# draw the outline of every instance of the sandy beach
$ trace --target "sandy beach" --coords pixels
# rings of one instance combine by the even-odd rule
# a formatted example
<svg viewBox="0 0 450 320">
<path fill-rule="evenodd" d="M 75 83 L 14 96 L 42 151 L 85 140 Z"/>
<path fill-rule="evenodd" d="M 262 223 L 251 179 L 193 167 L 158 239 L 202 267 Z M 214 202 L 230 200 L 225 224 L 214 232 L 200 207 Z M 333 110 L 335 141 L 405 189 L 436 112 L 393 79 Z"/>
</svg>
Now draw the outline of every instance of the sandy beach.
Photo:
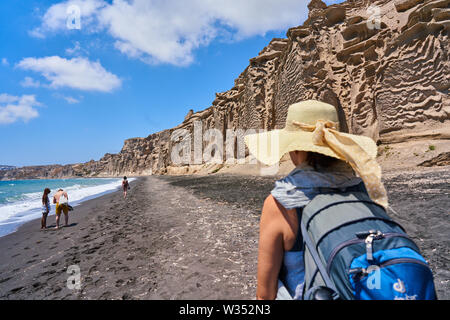
<svg viewBox="0 0 450 320">
<path fill-rule="evenodd" d="M 0 299 L 253 299 L 255 295 L 259 215 L 263 201 L 271 189 L 276 178 L 213 174 L 206 176 L 152 176 L 140 178 L 133 182 L 128 198 L 124 200 L 120 191 L 86 202 L 76 207 L 70 218 L 70 226 L 63 229 L 39 231 L 39 221 L 32 221 L 20 227 L 18 231 L 0 239 Z M 439 298 L 450 299 L 449 240 L 450 225 L 448 214 L 450 176 L 448 168 L 385 174 L 385 181 L 395 213 L 391 213 L 406 229 L 419 246 L 432 267 Z M 68 266 L 76 265 L 80 268 L 81 290 L 67 288 Z M 54 216 L 49 216 L 49 225 L 54 225 Z"/>
</svg>

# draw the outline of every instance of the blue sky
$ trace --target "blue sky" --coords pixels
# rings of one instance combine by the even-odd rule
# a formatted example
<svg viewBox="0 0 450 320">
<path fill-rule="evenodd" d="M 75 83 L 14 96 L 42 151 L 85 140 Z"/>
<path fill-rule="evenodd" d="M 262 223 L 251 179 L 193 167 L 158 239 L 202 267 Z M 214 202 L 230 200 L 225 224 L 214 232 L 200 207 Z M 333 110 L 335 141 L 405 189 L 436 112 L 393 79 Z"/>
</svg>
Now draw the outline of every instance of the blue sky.
<svg viewBox="0 0 450 320">
<path fill-rule="evenodd" d="M 287 28 L 302 24 L 307 16 L 307 1 L 295 0 L 264 1 L 260 0 L 190 0 L 190 7 L 185 7 L 186 1 L 176 0 L 118 0 L 114 1 L 92 0 L 44 1 L 0 1 L 0 127 L 0 164 L 23 166 L 27 165 L 76 163 L 99 159 L 106 153 L 119 153 L 125 139 L 135 137 L 145 137 L 152 133 L 175 126 L 182 122 L 189 109 L 202 110 L 210 106 L 217 92 L 226 91 L 234 85 L 234 79 L 246 68 L 249 59 L 255 56 L 273 37 L 285 37 Z M 76 18 L 78 9 L 80 19 L 67 19 L 69 15 Z M 343 1 L 324 1 L 328 4 Z"/>
</svg>

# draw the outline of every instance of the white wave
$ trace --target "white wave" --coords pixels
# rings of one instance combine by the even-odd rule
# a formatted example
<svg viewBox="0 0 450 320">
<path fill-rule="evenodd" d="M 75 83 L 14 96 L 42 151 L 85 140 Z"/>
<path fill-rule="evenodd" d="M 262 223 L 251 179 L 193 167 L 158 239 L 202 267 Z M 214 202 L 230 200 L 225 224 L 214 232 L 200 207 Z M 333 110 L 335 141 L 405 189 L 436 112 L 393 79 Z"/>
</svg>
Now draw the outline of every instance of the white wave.
<svg viewBox="0 0 450 320">
<path fill-rule="evenodd" d="M 24 194 L 21 199 L 5 205 L 0 205 L 0 226 L 6 224 L 13 223 L 23 223 L 39 217 L 41 216 L 42 203 L 41 202 L 42 192 L 34 192 L 32 193 Z M 68 193 L 69 199 L 69 203 L 73 206 L 82 202 L 82 201 L 100 194 L 118 189 L 121 185 L 121 180 L 117 179 L 116 181 L 110 182 L 105 184 L 93 186 L 84 186 L 77 184 L 64 188 L 64 190 Z M 50 195 L 50 202 L 52 203 L 53 195 L 57 192 L 52 192 Z M 55 205 L 51 203 L 51 214 L 55 209 Z M 136 180 L 132 178 L 128 180 L 130 181 Z"/>
</svg>

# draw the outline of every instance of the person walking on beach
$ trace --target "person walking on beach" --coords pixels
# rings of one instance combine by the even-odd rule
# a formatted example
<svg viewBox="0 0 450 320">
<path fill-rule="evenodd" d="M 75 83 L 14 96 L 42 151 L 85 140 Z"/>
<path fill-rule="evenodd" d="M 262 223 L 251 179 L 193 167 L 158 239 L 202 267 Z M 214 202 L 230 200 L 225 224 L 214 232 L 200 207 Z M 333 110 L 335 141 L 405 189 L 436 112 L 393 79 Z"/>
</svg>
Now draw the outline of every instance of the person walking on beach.
<svg viewBox="0 0 450 320">
<path fill-rule="evenodd" d="M 122 186 L 124 197 L 125 200 L 127 196 L 127 192 L 130 188 L 129 183 L 126 176 L 123 177 Z"/>
<path fill-rule="evenodd" d="M 296 168 L 286 177 L 275 182 L 274 188 L 264 202 L 260 223 L 257 276 L 257 299 L 302 299 L 305 274 L 303 243 L 300 227 L 302 209 L 316 196 L 325 192 L 336 192 L 349 188 L 358 188 L 367 193 L 374 202 L 387 207 L 387 195 L 381 180 L 381 171 L 376 161 L 377 147 L 374 141 L 367 137 L 339 132 L 338 114 L 334 106 L 318 101 L 310 100 L 291 105 L 288 110 L 285 128 L 247 136 L 245 141 L 251 153 L 261 162 L 268 165 L 276 164 L 284 154 L 289 153 L 292 162 Z M 270 146 L 270 154 L 257 148 L 265 143 Z M 352 168 L 358 171 L 359 178 L 355 173 Z M 277 138 L 279 143 L 274 145 Z"/>
<path fill-rule="evenodd" d="M 63 189 L 59 189 L 57 193 L 54 195 L 53 199 L 53 203 L 57 204 L 56 205 L 56 229 L 60 228 L 59 227 L 59 223 L 61 212 L 64 212 L 65 218 L 65 224 L 66 228 L 68 225 L 68 221 L 69 217 L 68 214 L 69 210 L 68 201 L 68 194 Z"/>
<path fill-rule="evenodd" d="M 46 220 L 48 215 L 50 211 L 50 204 L 49 195 L 51 191 L 49 188 L 45 188 L 42 198 L 42 205 L 43 205 L 42 209 L 41 228 L 42 229 L 46 229 Z"/>
</svg>

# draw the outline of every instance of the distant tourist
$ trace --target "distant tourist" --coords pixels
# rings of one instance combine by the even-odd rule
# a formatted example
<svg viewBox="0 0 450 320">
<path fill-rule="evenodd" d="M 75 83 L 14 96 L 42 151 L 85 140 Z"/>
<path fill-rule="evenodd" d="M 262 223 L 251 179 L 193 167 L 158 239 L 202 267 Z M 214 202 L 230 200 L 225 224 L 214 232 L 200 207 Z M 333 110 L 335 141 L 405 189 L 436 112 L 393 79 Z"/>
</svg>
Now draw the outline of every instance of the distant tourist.
<svg viewBox="0 0 450 320">
<path fill-rule="evenodd" d="M 122 185 L 124 197 L 124 200 L 127 196 L 127 192 L 130 188 L 129 183 L 126 176 L 123 177 Z"/>
<path fill-rule="evenodd" d="M 46 229 L 46 220 L 48 215 L 50 211 L 50 204 L 49 195 L 51 191 L 49 188 L 45 188 L 42 198 L 42 206 L 43 204 L 42 210 L 41 229 Z"/>
<path fill-rule="evenodd" d="M 64 212 L 65 218 L 65 226 L 68 226 L 68 221 L 69 217 L 68 214 L 69 210 L 68 199 L 68 194 L 63 189 L 59 189 L 57 193 L 54 195 L 53 199 L 53 203 L 57 204 L 56 205 L 56 229 L 60 228 L 59 227 L 59 223 L 61 212 Z"/>
</svg>

